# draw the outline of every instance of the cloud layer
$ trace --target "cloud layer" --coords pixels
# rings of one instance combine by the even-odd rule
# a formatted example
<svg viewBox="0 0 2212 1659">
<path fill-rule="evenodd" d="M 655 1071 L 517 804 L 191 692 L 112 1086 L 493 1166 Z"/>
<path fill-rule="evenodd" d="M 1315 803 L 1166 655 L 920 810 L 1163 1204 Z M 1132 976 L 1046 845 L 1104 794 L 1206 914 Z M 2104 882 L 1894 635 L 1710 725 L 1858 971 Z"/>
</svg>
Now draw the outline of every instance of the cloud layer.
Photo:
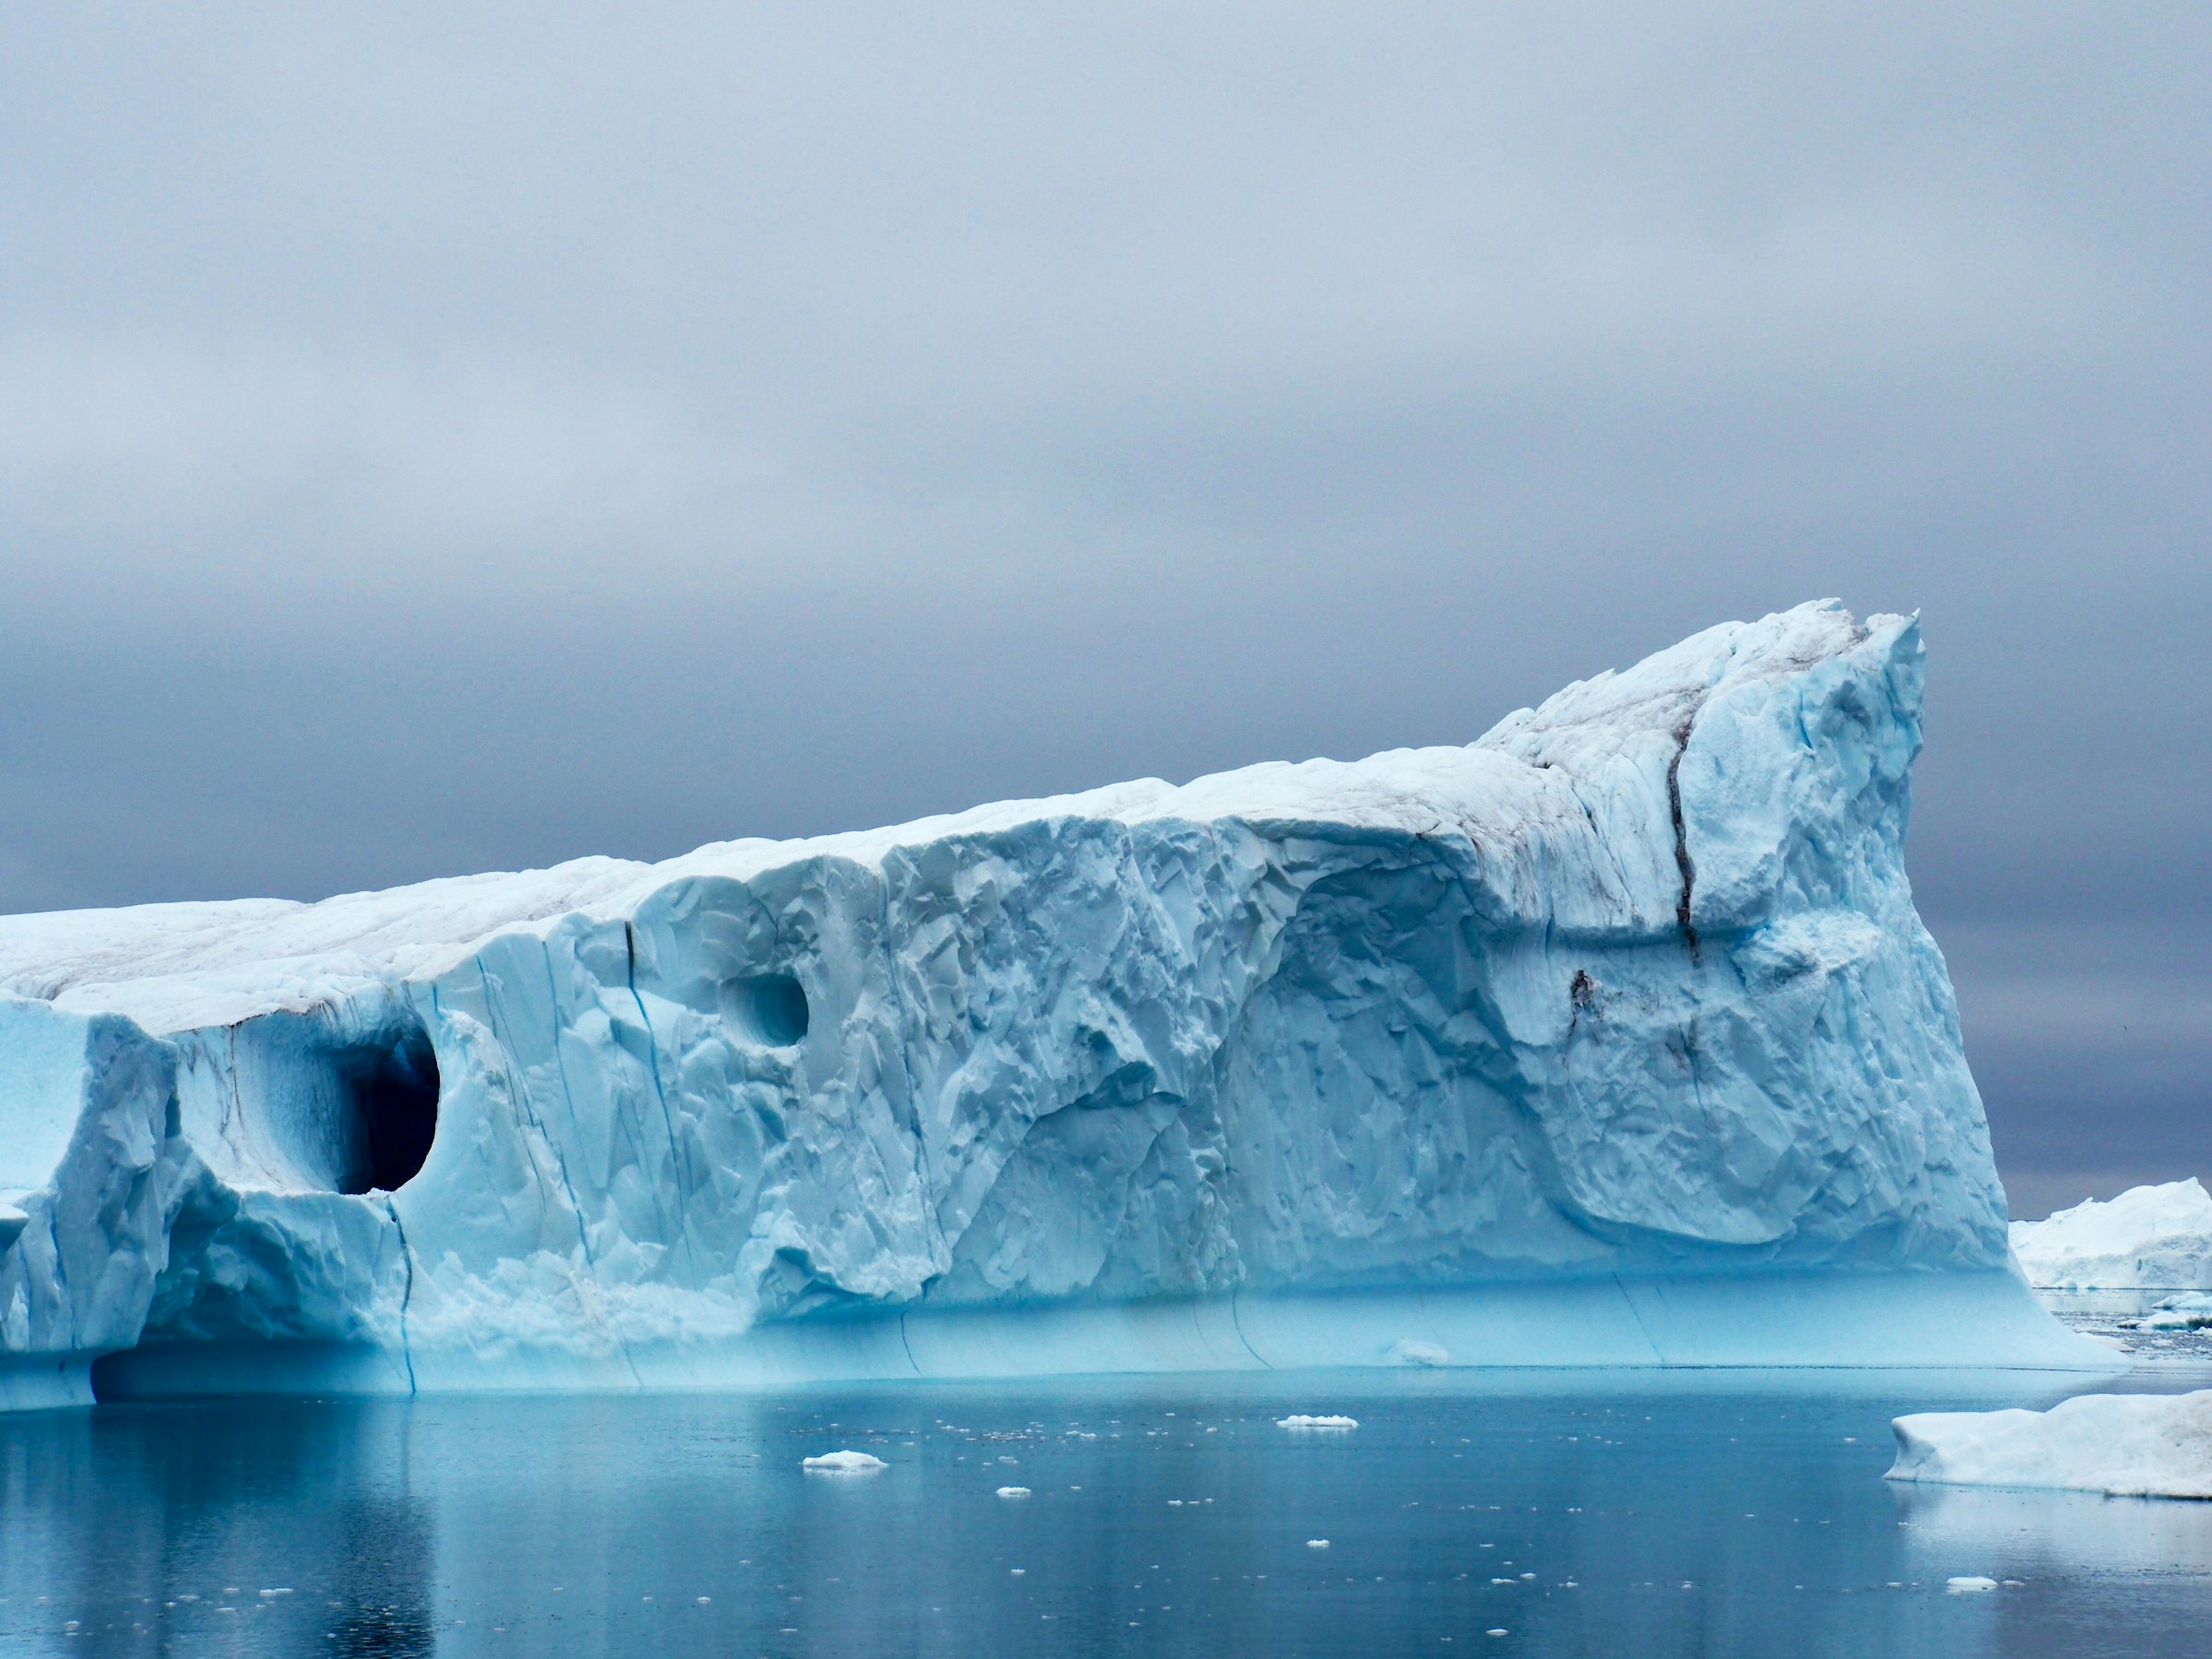
<svg viewBox="0 0 2212 1659">
<path fill-rule="evenodd" d="M 2119 1110 L 2159 1167 L 2206 1169 L 2207 1034 L 2185 998 L 2112 1036 L 2111 998 L 2160 1000 L 2202 960 L 2208 904 L 2212 385 L 2212 28 L 2195 9 L 1565 7 L 970 8 L 442 8 L 370 6 L 10 14 L 0 28 L 0 905 L 21 909 L 265 891 L 305 895 L 599 850 L 657 856 L 719 836 L 826 830 L 1127 776 L 1469 737 L 1505 710 L 1711 622 L 1835 593 L 1860 609 L 1923 607 L 1932 647 L 1930 728 L 1912 856 L 1924 904 L 1953 957 L 2006 1167 L 2065 1182 L 2120 1167 L 2094 1124 Z"/>
</svg>

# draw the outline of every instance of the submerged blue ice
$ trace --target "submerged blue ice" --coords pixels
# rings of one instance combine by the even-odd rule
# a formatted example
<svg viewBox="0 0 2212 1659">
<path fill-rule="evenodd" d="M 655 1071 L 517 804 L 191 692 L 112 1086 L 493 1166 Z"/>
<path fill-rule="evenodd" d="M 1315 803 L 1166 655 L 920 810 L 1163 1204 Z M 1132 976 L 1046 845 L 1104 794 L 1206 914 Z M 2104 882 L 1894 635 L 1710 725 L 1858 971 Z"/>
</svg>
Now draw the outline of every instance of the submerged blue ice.
<svg viewBox="0 0 2212 1659">
<path fill-rule="evenodd" d="M 1246 769 L 1174 788 L 1155 780 L 812 841 L 721 843 L 656 866 L 604 859 L 324 900 L 178 905 L 0 920 L 0 1337 L 14 1400 L 84 1397 L 94 1358 L 110 1391 L 665 1385 L 778 1378 L 1316 1363 L 2108 1363 L 2041 1313 L 2008 1259 L 2004 1206 L 1941 956 L 1914 912 L 1901 858 L 1923 681 L 1917 623 L 1822 605 L 1719 629 L 1509 717 L 1471 746 Z"/>
</svg>

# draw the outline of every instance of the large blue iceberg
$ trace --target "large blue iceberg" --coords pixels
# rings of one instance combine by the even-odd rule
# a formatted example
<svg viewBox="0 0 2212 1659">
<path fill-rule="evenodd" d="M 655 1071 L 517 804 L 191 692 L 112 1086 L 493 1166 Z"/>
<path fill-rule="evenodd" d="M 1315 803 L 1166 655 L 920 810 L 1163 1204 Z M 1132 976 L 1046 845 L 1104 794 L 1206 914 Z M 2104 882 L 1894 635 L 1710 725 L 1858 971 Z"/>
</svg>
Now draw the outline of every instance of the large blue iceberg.
<svg viewBox="0 0 2212 1659">
<path fill-rule="evenodd" d="M 15 1404 L 194 1391 L 717 1385 L 797 1378 L 1315 1364 L 2112 1364 L 2041 1312 L 2008 1257 L 2004 1202 L 1941 955 L 1915 913 L 1901 859 L 1924 677 L 1917 622 L 1823 605 L 1711 629 L 1625 672 L 1579 683 L 1467 746 L 1251 768 L 1174 787 L 1154 780 L 810 841 L 728 841 L 657 865 L 601 859 L 325 900 L 166 905 L 0 920 L 0 1396 Z"/>
</svg>

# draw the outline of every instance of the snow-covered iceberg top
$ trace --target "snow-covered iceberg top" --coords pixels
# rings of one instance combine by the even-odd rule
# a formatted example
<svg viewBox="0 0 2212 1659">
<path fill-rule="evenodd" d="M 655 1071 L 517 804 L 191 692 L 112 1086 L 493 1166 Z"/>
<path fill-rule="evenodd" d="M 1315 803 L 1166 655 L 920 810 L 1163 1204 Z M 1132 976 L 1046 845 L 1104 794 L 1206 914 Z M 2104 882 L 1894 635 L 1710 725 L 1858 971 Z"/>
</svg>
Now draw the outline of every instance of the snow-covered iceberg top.
<svg viewBox="0 0 2212 1659">
<path fill-rule="evenodd" d="M 2135 1187 L 2108 1201 L 2089 1200 L 2039 1221 L 2010 1224 L 2012 1248 L 2030 1282 L 2039 1288 L 2071 1289 L 2212 1289 L 2212 1197 L 2195 1177 L 2177 1182 Z"/>
<path fill-rule="evenodd" d="M 2067 1400 L 2045 1412 L 2014 1409 L 1983 1413 L 1936 1413 L 1905 1416 L 1893 1420 L 1899 1453 L 1888 1479 L 1957 1485 L 2084 1489 L 2118 1496 L 2212 1499 L 2212 1390 L 2183 1394 L 2089 1394 Z"/>
<path fill-rule="evenodd" d="M 82 1390 L 94 1356 L 108 1388 L 632 1386 L 759 1376 L 1316 1362 L 2074 1362 L 2078 1354 L 2009 1273 L 2000 1192 L 1941 957 L 1914 912 L 1901 859 L 1923 685 L 1918 624 L 1828 604 L 1711 629 L 1627 671 L 1581 682 L 1465 746 L 1254 767 L 1176 786 L 1150 780 L 847 836 L 720 843 L 658 865 L 604 859 L 322 900 L 181 904 L 0 919 L 0 1399 Z"/>
</svg>

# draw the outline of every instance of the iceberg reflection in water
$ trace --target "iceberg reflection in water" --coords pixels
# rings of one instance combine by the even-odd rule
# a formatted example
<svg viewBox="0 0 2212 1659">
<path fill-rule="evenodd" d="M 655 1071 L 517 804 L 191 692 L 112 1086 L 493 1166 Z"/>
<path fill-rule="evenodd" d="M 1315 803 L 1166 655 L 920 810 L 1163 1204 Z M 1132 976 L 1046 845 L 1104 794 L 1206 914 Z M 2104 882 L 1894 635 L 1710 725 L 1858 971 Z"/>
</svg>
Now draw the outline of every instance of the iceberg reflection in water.
<svg viewBox="0 0 2212 1659">
<path fill-rule="evenodd" d="M 1882 1480 L 1899 1411 L 2051 1404 L 2068 1385 L 2014 1373 L 1357 1373 L 819 1387 L 774 1394 L 158 1403 L 0 1418 L 0 1650 L 12 1653 L 868 1654 L 1455 1653 L 1974 1655 L 2195 1652 L 2212 1578 L 2212 1507 L 2056 1493 L 1906 1491 Z M 810 1477 L 803 1458 L 851 1447 L 889 1465 L 865 1480 Z M 1285 1434 L 1277 1421 L 1294 1414 L 1355 1416 L 1357 1433 Z M 1946 1581 L 1978 1574 L 2000 1581 L 1995 1594 L 1952 1595 Z"/>
</svg>

